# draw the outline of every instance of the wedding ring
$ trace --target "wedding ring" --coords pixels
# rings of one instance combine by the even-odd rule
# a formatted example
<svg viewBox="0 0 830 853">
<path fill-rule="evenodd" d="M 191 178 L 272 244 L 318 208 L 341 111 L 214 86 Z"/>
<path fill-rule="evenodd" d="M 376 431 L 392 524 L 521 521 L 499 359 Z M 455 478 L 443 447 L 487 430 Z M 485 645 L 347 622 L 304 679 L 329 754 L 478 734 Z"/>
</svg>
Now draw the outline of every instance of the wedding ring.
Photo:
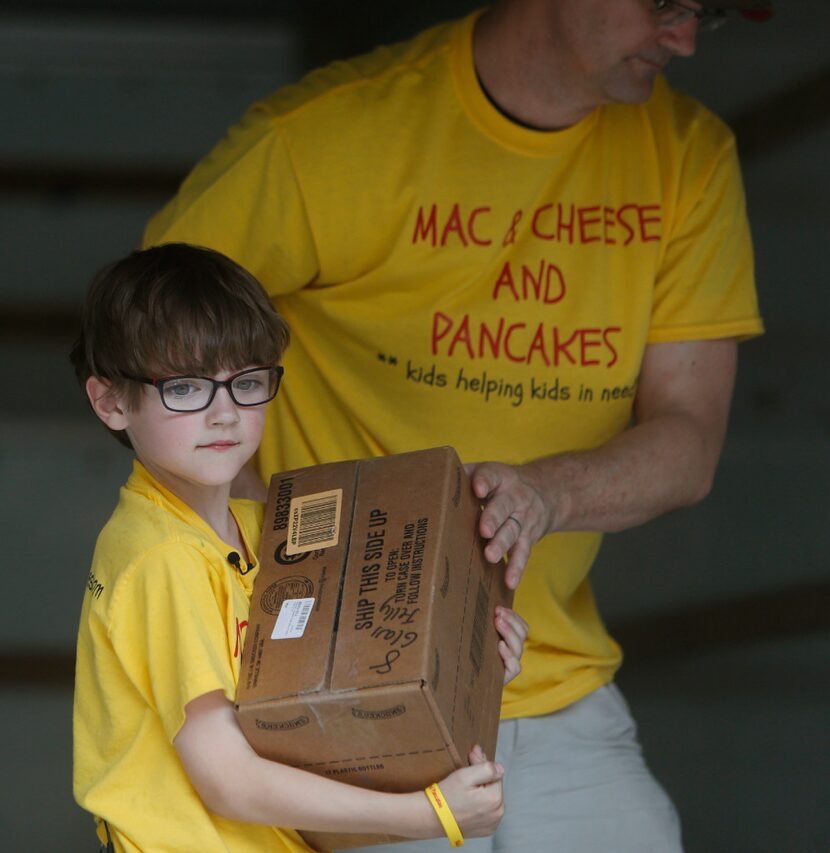
<svg viewBox="0 0 830 853">
<path fill-rule="evenodd" d="M 522 528 L 522 524 L 515 516 L 511 515 L 509 515 L 507 520 L 511 520 L 513 521 L 518 525 L 519 531 L 521 534 Z"/>
</svg>

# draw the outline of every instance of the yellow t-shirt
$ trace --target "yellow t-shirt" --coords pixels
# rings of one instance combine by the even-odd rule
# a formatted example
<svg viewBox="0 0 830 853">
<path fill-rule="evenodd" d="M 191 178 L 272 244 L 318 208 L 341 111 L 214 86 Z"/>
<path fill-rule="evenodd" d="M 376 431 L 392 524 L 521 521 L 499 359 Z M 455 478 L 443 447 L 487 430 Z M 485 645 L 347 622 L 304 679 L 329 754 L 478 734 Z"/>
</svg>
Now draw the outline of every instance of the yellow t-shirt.
<svg viewBox="0 0 830 853">
<path fill-rule="evenodd" d="M 492 106 L 477 84 L 472 57 L 473 16 L 423 32 L 413 40 L 319 70 L 254 106 L 185 181 L 177 197 L 148 224 L 145 244 L 182 240 L 210 246 L 231 256 L 259 277 L 293 330 L 283 391 L 271 409 L 258 462 L 265 475 L 289 467 L 449 444 L 467 461 L 498 460 L 514 464 L 561 451 L 597 447 L 628 426 L 645 346 L 657 342 L 751 336 L 762 332 L 754 288 L 752 252 L 733 136 L 719 120 L 692 99 L 674 93 L 660 77 L 647 104 L 602 106 L 573 127 L 557 132 L 539 132 L 513 124 Z M 552 534 L 536 546 L 515 605 L 531 625 L 521 676 L 505 690 L 504 717 L 545 713 L 567 705 L 612 677 L 621 656 L 596 611 L 587 575 L 601 541 L 597 533 Z"/>
<path fill-rule="evenodd" d="M 137 463 L 121 492 L 118 506 L 99 536 L 84 598 L 78 637 L 74 713 L 74 793 L 79 804 L 98 818 L 106 819 L 117 850 L 166 853 L 171 850 L 304 853 L 310 850 L 293 830 L 228 821 L 208 811 L 191 785 L 172 742 L 184 721 L 186 703 L 208 692 L 221 689 L 230 701 L 234 700 L 252 587 L 259 566 L 243 577 L 226 561 L 231 548 L 220 540 L 210 526 Z M 250 555 L 257 551 L 263 507 L 249 501 L 233 501 L 231 507 Z M 104 839 L 103 826 L 99 823 L 99 838 Z"/>
</svg>

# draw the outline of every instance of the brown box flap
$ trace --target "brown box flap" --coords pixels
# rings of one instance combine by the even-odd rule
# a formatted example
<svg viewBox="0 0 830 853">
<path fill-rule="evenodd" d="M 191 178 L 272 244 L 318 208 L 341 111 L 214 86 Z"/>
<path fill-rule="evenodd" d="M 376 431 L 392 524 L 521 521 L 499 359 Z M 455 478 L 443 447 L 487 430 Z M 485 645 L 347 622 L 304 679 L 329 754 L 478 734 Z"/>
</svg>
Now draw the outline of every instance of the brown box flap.
<svg viewBox="0 0 830 853">
<path fill-rule="evenodd" d="M 336 633 L 340 586 L 347 552 L 356 485 L 357 462 L 349 461 L 293 471 L 271 478 L 268 506 L 274 508 L 271 518 L 266 519 L 260 549 L 260 570 L 251 604 L 246 642 L 240 672 L 240 683 L 246 703 L 327 690 Z M 329 544 L 333 524 L 338 528 L 337 544 Z"/>
<path fill-rule="evenodd" d="M 455 452 L 449 448 L 438 449 L 362 462 L 358 474 L 359 484 L 342 598 L 340 629 L 331 677 L 331 690 L 380 686 L 385 684 L 428 681 L 434 657 L 435 637 L 430 614 L 435 589 L 434 576 L 441 566 L 440 550 L 457 460 Z"/>
</svg>

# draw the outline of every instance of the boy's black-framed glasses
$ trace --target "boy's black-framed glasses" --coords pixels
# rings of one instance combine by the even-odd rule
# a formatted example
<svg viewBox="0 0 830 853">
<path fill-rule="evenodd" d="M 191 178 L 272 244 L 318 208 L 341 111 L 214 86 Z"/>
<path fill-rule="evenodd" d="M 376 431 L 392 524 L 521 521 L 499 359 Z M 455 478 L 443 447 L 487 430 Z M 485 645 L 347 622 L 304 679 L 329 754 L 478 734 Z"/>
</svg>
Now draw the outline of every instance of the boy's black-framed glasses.
<svg viewBox="0 0 830 853">
<path fill-rule="evenodd" d="M 124 378 L 154 386 L 158 390 L 164 407 L 171 411 L 179 413 L 189 413 L 201 411 L 208 408 L 212 402 L 218 389 L 224 387 L 236 405 L 246 407 L 261 405 L 273 399 L 277 394 L 284 371 L 281 365 L 250 368 L 239 372 L 223 380 L 200 376 L 174 376 L 155 379 L 124 374 Z"/>
<path fill-rule="evenodd" d="M 698 22 L 698 26 L 701 31 L 710 31 L 716 29 L 726 22 L 727 17 L 725 9 L 706 7 L 697 9 L 676 0 L 653 0 L 653 14 L 659 26 L 669 28 L 680 26 L 695 18 Z"/>
</svg>

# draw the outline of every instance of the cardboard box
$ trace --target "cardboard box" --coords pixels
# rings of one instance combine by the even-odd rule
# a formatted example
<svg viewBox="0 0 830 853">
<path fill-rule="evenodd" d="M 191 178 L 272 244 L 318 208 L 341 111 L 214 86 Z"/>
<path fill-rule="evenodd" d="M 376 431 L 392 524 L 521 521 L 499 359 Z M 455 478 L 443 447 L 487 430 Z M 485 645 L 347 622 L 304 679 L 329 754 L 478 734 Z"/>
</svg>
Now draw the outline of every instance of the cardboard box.
<svg viewBox="0 0 830 853">
<path fill-rule="evenodd" d="M 271 481 L 260 553 L 260 571 L 255 583 L 240 673 L 236 714 L 247 739 L 260 755 L 353 785 L 396 793 L 418 790 L 467 764 L 469 748 L 480 742 L 490 758 L 494 756 L 504 669 L 497 648 L 494 608 L 513 600 L 504 583 L 503 566 L 487 564 L 477 529 L 480 507 L 454 449 L 446 447 L 380 458 L 328 464 L 276 474 Z M 313 846 L 324 849 L 401 840 L 395 837 L 304 833 Z"/>
</svg>

